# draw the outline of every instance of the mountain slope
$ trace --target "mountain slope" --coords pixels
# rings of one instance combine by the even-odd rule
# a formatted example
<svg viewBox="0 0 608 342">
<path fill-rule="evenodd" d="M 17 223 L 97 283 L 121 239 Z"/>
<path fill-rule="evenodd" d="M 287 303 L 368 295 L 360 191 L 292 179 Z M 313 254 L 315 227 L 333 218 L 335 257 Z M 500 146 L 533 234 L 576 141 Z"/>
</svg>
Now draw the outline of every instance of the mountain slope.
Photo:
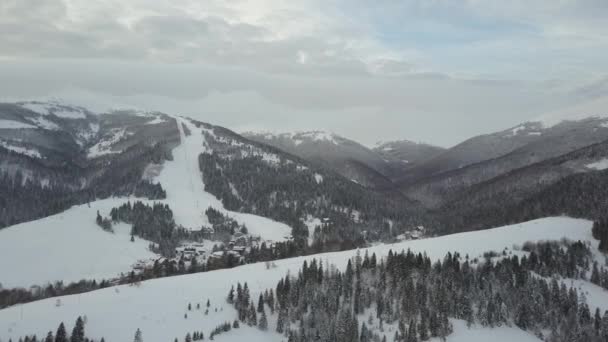
<svg viewBox="0 0 608 342">
<path fill-rule="evenodd" d="M 420 223 L 424 212 L 422 208 L 399 194 L 385 194 L 361 186 L 343 176 L 273 147 L 252 141 L 224 128 L 168 114 L 131 111 L 115 111 L 107 113 L 91 113 L 82 108 L 52 103 L 3 104 L 0 113 L 8 121 L 17 122 L 0 129 L 0 141 L 27 149 L 38 149 L 40 156 L 17 149 L 0 147 L 0 227 L 19 225 L 25 229 L 43 224 L 47 216 L 65 212 L 66 224 L 83 225 L 95 230 L 93 215 L 86 224 L 71 213 L 86 205 L 94 213 L 99 209 L 102 219 L 111 216 L 113 224 L 130 224 L 134 235 L 148 239 L 154 244 L 154 250 L 171 257 L 175 248 L 184 240 L 198 241 L 224 228 L 217 219 L 211 223 L 212 215 L 220 216 L 228 232 L 221 242 L 226 244 L 239 233 L 247 238 L 261 237 L 262 241 L 294 243 L 283 255 L 296 255 L 312 251 L 348 249 L 382 240 L 389 240 Z M 50 129 L 33 125 L 33 118 L 44 118 L 58 126 Z M 86 127 L 98 127 L 84 141 L 77 140 Z M 69 232 L 50 227 L 58 233 L 57 238 L 70 239 Z M 111 270 L 129 271 L 124 261 Z M 43 146 L 55 143 L 55 152 L 48 152 Z M 106 209 L 104 198 L 117 205 Z M 60 273 L 46 281 L 62 280 Z M 153 216 L 145 220 L 140 219 L 143 212 Z M 135 210 L 134 201 L 142 202 Z M 75 120 L 79 123 L 68 123 L 64 120 Z M 128 263 L 137 262 L 133 256 Z"/>
<path fill-rule="evenodd" d="M 405 164 L 409 168 L 410 168 L 423 162 L 433 158 L 445 151 L 444 148 L 422 143 L 418 143 L 407 140 L 402 140 L 398 141 L 394 141 L 378 143 L 376 147 L 372 150 L 381 155 L 384 159 Z M 402 176 L 399 173 L 392 176 L 396 178 Z"/>
<path fill-rule="evenodd" d="M 244 136 L 250 139 L 273 146 L 312 162 L 318 166 L 332 169 L 347 178 L 351 179 L 364 186 L 373 188 L 386 189 L 390 188 L 392 184 L 389 176 L 396 172 L 395 167 L 402 168 L 402 166 L 384 158 L 378 153 L 352 140 L 330 133 L 319 131 L 311 131 L 309 132 L 285 133 L 280 134 L 245 132 Z"/>
<path fill-rule="evenodd" d="M 106 215 L 112 207 L 124 203 L 121 199 L 113 198 L 95 202 L 91 205 L 79 205 L 58 214 L 34 221 L 16 225 L 0 230 L 0 248 L 6 257 L 0 258 L 0 273 L 4 274 L 1 285 L 5 288 L 21 287 L 28 288 L 33 285 L 43 285 L 57 281 L 74 282 L 84 279 L 95 280 L 112 279 L 122 272 L 127 273 L 132 270 L 134 264 L 140 260 L 148 262 L 160 257 L 148 250 L 149 242 L 136 237 L 135 242 L 130 242 L 131 225 L 119 224 L 113 226 L 113 233 L 102 230 L 94 221 L 97 210 Z M 19 266 L 14 265 L 18 260 Z"/>
<path fill-rule="evenodd" d="M 541 128 L 540 123 L 522 125 L 510 131 L 506 131 L 489 136 L 474 138 L 448 151 L 436 158 L 420 166 L 408 171 L 410 177 L 416 177 L 416 173 L 427 172 L 427 176 L 418 176 L 417 180 L 413 183 L 409 180 L 402 182 L 401 188 L 406 195 L 421 202 L 430 207 L 436 207 L 474 185 L 491 179 L 507 172 L 553 158 L 608 139 L 608 119 L 589 118 L 584 120 L 573 122 L 564 122 L 548 128 Z M 497 145 L 489 144 L 496 147 L 493 154 L 500 152 L 501 155 L 476 162 L 467 166 L 457 166 L 453 165 L 448 169 L 435 172 L 431 171 L 437 166 L 439 161 L 449 159 L 463 151 L 463 146 L 482 145 L 487 138 L 494 142 L 503 141 Z M 489 154 L 480 153 L 479 159 Z M 441 159 L 446 156 L 450 158 Z"/>
<path fill-rule="evenodd" d="M 207 339 L 211 330 L 227 321 L 232 322 L 237 314 L 232 305 L 226 303 L 226 296 L 233 285 L 247 280 L 252 298 L 257 298 L 262 291 L 275 285 L 288 271 L 296 275 L 304 260 L 311 262 L 313 258 L 323 261 L 326 268 L 330 263 L 342 271 L 355 253 L 350 251 L 276 261 L 276 267 L 269 269 L 262 263 L 248 265 L 232 269 L 147 281 L 138 286 L 123 286 L 105 289 L 76 296 L 60 297 L 0 310 L 0 335 L 5 339 L 18 337 L 33 333 L 44 337 L 49 330 L 54 330 L 62 320 L 70 331 L 77 316 L 87 316 L 86 335 L 96 339 L 103 337 L 108 341 L 131 341 L 136 329 L 140 328 L 146 341 L 170 341 L 177 337 L 181 340 L 186 333 L 203 330 Z M 446 253 L 456 251 L 473 259 L 490 250 L 499 252 L 517 245 L 522 246 L 526 241 L 559 240 L 564 237 L 573 240 L 590 241 L 596 248 L 598 243 L 591 238 L 591 222 L 564 218 L 548 218 L 518 225 L 488 230 L 396 244 L 375 246 L 360 252 L 376 253 L 379 258 L 386 257 L 390 249 L 394 252 L 409 249 L 415 252 L 425 252 L 434 260 L 443 259 Z M 491 329 L 475 326 L 469 331 L 465 325 L 454 322 L 454 334 L 448 336 L 448 341 L 470 340 L 473 336 L 498 339 L 506 332 L 509 338 L 525 338 L 533 339 L 516 328 Z M 264 332 L 244 324 L 240 328 L 215 337 L 220 341 L 241 341 L 244 337 L 254 341 L 284 341 L 285 337 L 274 332 L 277 313 L 269 315 L 269 332 Z M 592 311 L 598 306 L 602 311 L 608 309 L 608 296 L 607 292 L 587 282 L 577 282 L 587 294 Z M 211 305 L 208 316 L 195 308 L 197 303 L 204 305 L 208 298 Z M 470 241 L 483 241 L 483 244 L 471 244 Z M 194 304 L 191 311 L 187 309 L 189 303 Z M 360 321 L 366 321 L 368 316 L 362 316 Z"/>
</svg>

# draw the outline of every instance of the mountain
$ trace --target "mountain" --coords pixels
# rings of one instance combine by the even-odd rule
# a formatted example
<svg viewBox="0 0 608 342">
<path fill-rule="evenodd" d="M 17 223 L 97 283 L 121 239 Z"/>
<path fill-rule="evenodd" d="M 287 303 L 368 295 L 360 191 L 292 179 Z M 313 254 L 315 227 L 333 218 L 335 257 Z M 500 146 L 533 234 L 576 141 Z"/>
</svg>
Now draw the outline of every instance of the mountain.
<svg viewBox="0 0 608 342">
<path fill-rule="evenodd" d="M 608 119 L 592 117 L 578 121 L 565 121 L 553 126 L 546 127 L 540 122 L 522 124 L 512 129 L 492 134 L 472 138 L 450 149 L 438 156 L 407 171 L 407 176 L 400 182 L 400 187 L 405 194 L 411 198 L 420 201 L 430 207 L 436 207 L 472 186 L 517 169 L 553 158 L 608 139 Z"/>
<path fill-rule="evenodd" d="M 433 158 L 446 150 L 444 148 L 435 146 L 429 144 L 413 142 L 408 140 L 399 140 L 401 141 L 379 142 L 373 150 L 377 153 L 381 155 L 384 159 L 403 163 L 406 167 L 410 168 L 420 163 Z M 397 174 L 393 177 L 398 177 L 401 175 Z"/>
<path fill-rule="evenodd" d="M 382 174 L 389 182 L 390 160 L 417 150 L 409 142 L 393 143 L 371 150 L 337 136 L 317 132 L 288 135 L 283 138 L 247 138 L 222 127 L 171 114 L 130 110 L 99 112 L 55 102 L 26 102 L 0 104 L 0 248 L 10 257 L 0 259 L 0 339 L 33 341 L 32 335 L 62 334 L 64 324 L 75 340 L 125 340 L 150 341 L 215 339 L 229 341 L 248 339 L 263 341 L 379 341 L 396 335 L 398 340 L 486 340 L 489 335 L 496 341 L 589 340 L 589 336 L 602 337 L 601 312 L 608 309 L 606 270 L 603 266 L 607 235 L 608 142 L 605 122 L 600 117 L 550 126 L 530 123 L 502 132 L 476 138 L 452 151 L 425 147 L 429 155 L 410 153 L 414 165 L 403 169 L 405 173 L 458 155 L 463 164 L 402 182 L 402 192 L 425 203 L 430 209 L 396 191 L 379 191 L 379 183 L 363 187 L 350 176 L 371 174 L 378 156 L 386 164 Z M 471 158 L 475 143 L 494 141 L 494 148 L 480 147 L 482 156 Z M 483 229 L 487 230 L 427 238 L 420 237 Z M 267 141 L 282 140 L 294 150 Z"/>
<path fill-rule="evenodd" d="M 102 230 L 143 240 L 157 256 L 175 257 L 176 248 L 187 242 L 205 242 L 207 258 L 215 246 L 227 246 L 233 240 L 241 239 L 248 248 L 260 248 L 263 241 L 269 246 L 279 244 L 267 258 L 280 258 L 319 251 L 349 249 L 376 241 L 390 240 L 422 222 L 425 210 L 399 193 L 387 194 L 366 188 L 330 170 L 268 145 L 252 141 L 224 128 L 169 114 L 125 110 L 94 113 L 84 108 L 52 102 L 26 102 L 0 104 L 0 229 L 0 239 L 7 248 L 53 231 L 62 236 L 58 239 L 77 239 L 88 242 Z M 103 270 L 90 269 L 87 262 L 97 265 L 95 253 L 82 257 L 82 275 L 96 279 L 112 276 L 119 269 L 129 271 L 124 264 L 135 263 L 138 255 L 151 256 L 138 249 L 109 260 Z M 54 253 L 40 263 L 54 274 L 53 264 L 70 263 L 70 253 Z M 74 274 L 64 280 L 58 273 L 47 281 L 75 280 Z M 31 245 L 41 247 L 45 241 L 58 241 L 56 237 L 36 241 Z M 13 256 L 27 258 L 24 249 L 14 251 Z M 29 276 L 24 267 L 23 279 L 40 280 Z M 0 272 L 10 267 L 10 263 L 0 264 Z M 77 226 L 80 230 L 67 229 L 62 225 Z M 262 257 L 256 254 L 246 257 L 256 259 Z"/>
<path fill-rule="evenodd" d="M 97 115 L 83 108 L 70 106 L 64 104 L 31 102 L 33 103 L 0 104 L 0 189 L 0 203 L 4 204 L 0 210 L 0 227 L 47 216 L 65 210 L 72 205 L 106 197 L 130 194 L 152 198 L 159 198 L 164 196 L 161 188 L 140 177 L 150 163 L 158 163 L 168 158 L 170 150 L 180 141 L 174 119 L 162 114 L 125 112 L 116 112 Z"/>
<path fill-rule="evenodd" d="M 497 158 L 535 141 L 539 140 L 542 135 L 543 129 L 541 123 L 525 123 L 510 129 L 490 134 L 486 134 L 474 137 L 467 140 L 434 156 L 430 159 L 420 163 L 407 171 L 403 176 L 400 183 L 405 184 L 412 184 L 423 178 L 440 174 L 444 172 L 461 168 L 486 160 Z"/>
<path fill-rule="evenodd" d="M 445 216 L 443 226 L 447 231 L 457 231 L 459 226 L 471 229 L 476 229 L 495 224 L 504 224 L 553 215 L 566 215 L 591 219 L 601 219 L 607 210 L 608 196 L 602 190 L 608 182 L 608 140 L 584 147 L 575 151 L 507 172 L 491 179 L 474 185 L 463 191 L 446 198 L 443 205 L 436 211 Z"/>
<path fill-rule="evenodd" d="M 242 134 L 249 139 L 270 145 L 309 161 L 320 167 L 330 168 L 345 177 L 366 187 L 381 189 L 389 189 L 393 187 L 390 176 L 403 166 L 396 163 L 392 160 L 388 160 L 376 152 L 354 141 L 335 134 L 322 131 L 310 131 L 306 132 L 286 133 L 278 133 L 280 134 L 247 132 Z"/>
</svg>

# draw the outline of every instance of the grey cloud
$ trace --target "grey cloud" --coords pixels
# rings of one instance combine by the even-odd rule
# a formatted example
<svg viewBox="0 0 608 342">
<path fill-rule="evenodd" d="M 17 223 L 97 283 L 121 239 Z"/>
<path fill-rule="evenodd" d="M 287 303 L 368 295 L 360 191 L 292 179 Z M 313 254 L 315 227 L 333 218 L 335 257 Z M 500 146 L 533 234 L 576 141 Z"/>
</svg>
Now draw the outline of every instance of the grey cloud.
<svg viewBox="0 0 608 342">
<path fill-rule="evenodd" d="M 256 20 L 240 20 L 238 10 L 241 3 L 214 1 L 203 4 L 214 10 L 196 12 L 169 2 L 124 0 L 136 9 L 121 17 L 130 8 L 103 1 L 78 4 L 86 11 L 84 19 L 75 21 L 65 1 L 76 6 L 72 0 L 2 0 L 0 4 L 0 77 L 0 96 L 10 98 L 41 97 L 78 89 L 78 95 L 93 102 L 96 95 L 116 102 L 181 113 L 234 128 L 260 126 L 276 128 L 327 128 L 369 143 L 379 139 L 406 138 L 450 145 L 467 136 L 506 127 L 564 106 L 608 94 L 605 79 L 589 85 L 586 79 L 565 78 L 555 70 L 581 68 L 595 74 L 604 61 L 589 63 L 578 55 L 592 51 L 603 57 L 601 45 L 606 27 L 593 13 L 605 13 L 605 0 L 565 2 L 568 6 L 549 7 L 549 1 L 429 1 L 423 0 L 339 1 L 329 4 L 317 0 L 297 2 L 302 8 L 264 13 Z M 531 22 L 525 4 L 533 11 L 557 14 L 556 18 L 540 14 L 537 24 L 540 30 L 565 24 L 583 36 L 591 27 L 598 27 L 599 37 L 588 44 L 588 50 L 573 52 L 571 41 L 542 40 L 543 34 L 521 40 L 511 38 L 483 43 L 452 45 L 428 52 L 407 46 L 410 41 L 396 33 L 386 41 L 381 31 L 424 22 L 426 15 L 444 16 L 447 21 L 431 30 L 451 28 L 471 32 L 467 18 L 480 15 L 490 22 Z M 282 32 L 279 24 L 302 20 L 306 25 L 294 34 Z M 481 77 L 485 68 L 495 70 L 502 78 Z M 511 65 L 531 73 L 512 72 Z M 459 72 L 473 76 L 456 77 Z M 535 74 L 540 81 L 530 81 Z"/>
<path fill-rule="evenodd" d="M 402 138 L 428 141 L 443 145 L 453 144 L 468 136 L 511 126 L 576 100 L 568 94 L 546 92 L 541 85 L 513 82 L 490 81 L 486 82 L 438 78 L 380 78 L 367 75 L 343 77 L 328 76 L 276 75 L 244 69 L 220 67 L 206 67 L 194 64 L 167 65 L 149 63 L 65 60 L 43 61 L 0 63 L 0 73 L 4 81 L 0 85 L 0 95 L 11 98 L 37 97 L 59 93 L 66 89 L 83 89 L 100 97 L 107 97 L 119 103 L 187 115 L 233 128 L 262 126 L 277 129 L 314 128 L 330 129 L 368 143 L 381 139 Z"/>
</svg>

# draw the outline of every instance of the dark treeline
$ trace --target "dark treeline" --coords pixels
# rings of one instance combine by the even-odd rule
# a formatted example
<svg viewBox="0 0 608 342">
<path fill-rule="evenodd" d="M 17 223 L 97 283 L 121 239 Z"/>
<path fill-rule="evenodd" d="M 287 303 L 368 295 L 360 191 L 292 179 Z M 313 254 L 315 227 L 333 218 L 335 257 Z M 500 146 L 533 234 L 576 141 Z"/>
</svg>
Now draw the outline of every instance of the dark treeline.
<svg viewBox="0 0 608 342">
<path fill-rule="evenodd" d="M 546 187 L 541 184 L 534 185 L 535 189 L 528 189 L 529 195 L 523 198 L 514 197 L 507 193 L 496 193 L 489 199 L 478 200 L 475 196 L 468 197 L 464 196 L 434 212 L 433 216 L 437 222 L 435 229 L 438 234 L 452 233 L 458 231 L 484 229 L 490 227 L 517 223 L 544 217 L 566 215 L 573 217 L 594 220 L 605 219 L 608 212 L 608 184 L 608 170 L 572 174 Z"/>
<path fill-rule="evenodd" d="M 45 165 L 36 160 L 5 151 L 0 146 L 0 158 L 5 158 L 18 170 L 22 164 L 30 170 L 26 175 L 20 171 L 0 173 L 0 228 L 56 214 L 76 205 L 114 196 L 130 195 L 152 199 L 162 199 L 166 197 L 166 193 L 162 186 L 142 179 L 143 170 L 149 163 L 162 161 L 168 158 L 165 143 L 152 146 L 136 145 L 119 155 L 114 155 L 91 161 L 75 160 L 59 165 Z"/>
<path fill-rule="evenodd" d="M 230 210 L 250 213 L 271 218 L 289 225 L 293 228 L 292 237 L 303 246 L 309 237 L 309 233 L 305 223 L 308 216 L 330 219 L 335 230 L 319 240 L 330 245 L 338 246 L 342 244 L 352 246 L 365 237 L 374 241 L 387 240 L 420 223 L 424 213 L 420 205 L 409 200 L 400 194 L 393 192 L 382 193 L 367 189 L 329 171 L 310 167 L 308 163 L 286 153 L 268 146 L 251 142 L 225 133 L 221 140 L 207 133 L 205 138 L 214 152 L 199 154 L 199 165 L 205 179 L 205 190 L 222 200 L 225 207 Z M 388 219 L 394 223 L 395 230 L 388 229 Z M 265 160 L 263 154 L 272 155 L 276 160 Z M 323 181 L 317 181 L 317 175 L 322 175 Z M 349 234 L 334 233 L 342 230 Z M 221 133 L 216 129 L 215 134 Z"/>
<path fill-rule="evenodd" d="M 598 220 L 594 222 L 592 229 L 592 234 L 594 238 L 600 241 L 599 250 L 603 252 L 608 252 L 608 217 L 603 217 Z"/>
<path fill-rule="evenodd" d="M 108 287 L 114 284 L 106 280 L 103 280 L 98 282 L 94 280 L 82 280 L 80 281 L 67 284 L 67 285 L 62 282 L 58 282 L 44 286 L 33 286 L 28 289 L 20 288 L 4 289 L 0 287 L 0 309 L 22 303 L 26 303 L 52 297 L 77 294 Z"/>
<path fill-rule="evenodd" d="M 207 239 L 217 241 L 221 241 L 225 243 L 229 242 L 232 237 L 237 233 L 244 234 L 244 235 L 248 234 L 248 230 L 245 225 L 241 225 L 235 220 L 223 214 L 219 211 L 211 207 L 209 207 L 205 212 L 212 227 L 212 231 L 203 235 Z"/>
<path fill-rule="evenodd" d="M 132 225 L 131 235 L 135 235 L 147 240 L 154 242 L 152 250 L 164 256 L 169 257 L 174 255 L 175 249 L 182 240 L 191 239 L 195 239 L 194 233 L 182 228 L 177 227 L 173 217 L 173 213 L 167 204 L 155 203 L 152 205 L 145 204 L 141 201 L 137 201 L 132 204 L 128 202 L 118 207 L 112 208 L 110 215 L 112 222 L 124 222 Z"/>
<path fill-rule="evenodd" d="M 86 317 L 78 317 L 76 320 L 71 335 L 68 331 L 64 323 L 60 323 L 56 331 L 49 331 L 46 336 L 39 337 L 35 335 L 31 335 L 20 338 L 14 342 L 106 342 L 103 336 L 100 340 L 92 339 L 86 336 L 85 330 L 86 322 Z M 141 333 L 138 329 L 139 335 L 139 339 L 137 339 L 137 332 L 134 341 L 137 342 L 144 342 L 141 338 Z M 8 342 L 13 342 L 12 339 Z"/>
<path fill-rule="evenodd" d="M 432 337 L 444 338 L 452 332 L 451 319 L 465 320 L 469 326 L 475 324 L 489 327 L 514 326 L 532 333 L 548 341 L 605 341 L 608 337 L 608 313 L 591 312 L 583 294 L 559 281 L 558 277 L 585 278 L 592 262 L 592 254 L 588 246 L 580 242 L 572 243 L 554 243 L 528 244 L 524 247 L 530 253 L 522 257 L 500 254 L 474 265 L 475 261 L 457 254 L 448 253 L 441 262 L 432 262 L 429 257 L 409 251 L 398 253 L 390 251 L 386 260 L 378 260 L 375 255 L 352 258 L 343 272 L 329 269 L 315 260 L 310 263 L 305 262 L 299 273 L 280 280 L 275 291 L 268 290 L 260 296 L 256 309 L 246 284 L 230 291 L 227 300 L 235 305 L 240 321 L 252 326 L 266 310 L 279 314 L 275 331 L 286 334 L 289 341 L 322 341 L 353 342 L 386 341 L 388 333 L 396 341 L 410 342 L 427 340 Z"/>
</svg>

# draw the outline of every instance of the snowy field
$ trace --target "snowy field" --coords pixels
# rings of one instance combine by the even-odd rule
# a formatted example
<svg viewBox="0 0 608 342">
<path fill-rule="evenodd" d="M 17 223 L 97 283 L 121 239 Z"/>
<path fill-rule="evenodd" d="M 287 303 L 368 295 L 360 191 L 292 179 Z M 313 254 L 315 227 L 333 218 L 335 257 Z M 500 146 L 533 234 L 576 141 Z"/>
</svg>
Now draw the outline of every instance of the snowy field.
<svg viewBox="0 0 608 342">
<path fill-rule="evenodd" d="M 0 230 L 0 250 L 2 254 L 0 261 L 0 282 L 4 288 L 19 287 L 28 287 L 32 285 L 43 285 L 51 281 L 63 280 L 69 282 L 84 279 L 107 279 L 115 277 L 121 272 L 129 272 L 133 264 L 141 259 L 157 258 L 157 256 L 148 250 L 148 241 L 136 238 L 134 243 L 130 241 L 130 225 L 122 224 L 114 225 L 114 234 L 102 230 L 95 222 L 97 210 L 104 214 L 108 214 L 111 208 L 123 204 L 128 199 L 107 199 L 87 205 L 74 206 L 65 212 L 34 221 L 16 225 Z"/>
<path fill-rule="evenodd" d="M 0 311 L 0 338 L 7 339 L 34 333 L 39 336 L 56 329 L 60 321 L 65 322 L 70 331 L 77 316 L 86 316 L 88 322 L 86 326 L 87 335 L 94 338 L 105 337 L 106 341 L 131 341 L 137 327 L 143 331 L 145 342 L 182 340 L 186 333 L 201 330 L 207 335 L 218 324 L 235 319 L 236 313 L 224 300 L 231 286 L 239 282 L 248 282 L 253 298 L 257 298 L 260 292 L 270 287 L 274 288 L 278 280 L 288 272 L 296 273 L 304 260 L 321 259 L 325 265 L 332 263 L 343 270 L 349 258 L 355 255 L 355 250 L 276 261 L 276 268 L 267 269 L 263 263 L 247 265 L 232 269 L 147 281 L 138 286 L 121 286 L 73 296 L 60 297 L 60 307 L 55 298 L 5 309 Z M 380 245 L 369 248 L 369 252 L 385 257 L 390 249 L 398 251 L 409 248 L 414 251 L 425 252 L 433 259 L 442 258 L 448 252 L 457 251 L 474 259 L 489 250 L 501 251 L 506 248 L 510 249 L 527 241 L 558 240 L 565 237 L 572 240 L 592 241 L 590 221 L 559 217 L 542 219 L 516 225 L 414 241 L 408 241 L 390 245 Z M 455 332 L 447 340 L 452 342 L 477 341 L 536 341 L 534 337 L 515 328 L 505 327 L 491 330 L 475 327 L 470 330 L 458 321 L 454 321 Z M 285 341 L 284 337 L 273 332 L 276 318 L 271 316 L 269 320 L 269 332 L 263 334 L 254 328 L 245 327 L 216 337 L 216 341 Z M 601 309 L 608 309 L 608 293 L 598 288 L 591 298 Z M 211 311 L 208 316 L 199 310 L 187 311 L 188 303 L 203 305 L 209 297 L 211 301 Z"/>
</svg>

